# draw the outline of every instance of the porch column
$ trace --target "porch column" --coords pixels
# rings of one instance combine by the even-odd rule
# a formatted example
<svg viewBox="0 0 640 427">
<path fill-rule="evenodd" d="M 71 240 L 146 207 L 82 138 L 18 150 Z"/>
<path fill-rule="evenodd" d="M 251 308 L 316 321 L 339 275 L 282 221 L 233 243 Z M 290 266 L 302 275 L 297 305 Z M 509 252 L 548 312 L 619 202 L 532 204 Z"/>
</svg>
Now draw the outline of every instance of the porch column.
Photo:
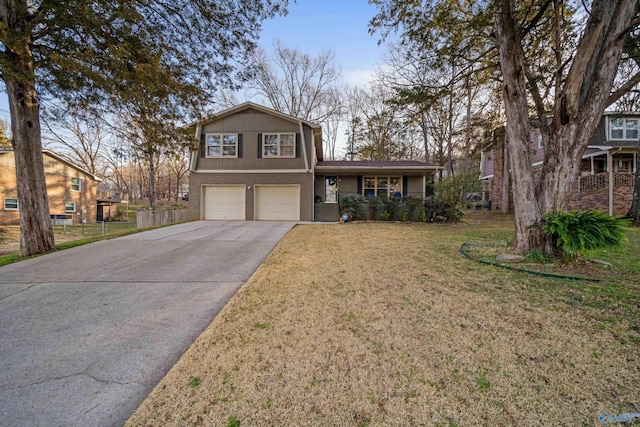
<svg viewBox="0 0 640 427">
<path fill-rule="evenodd" d="M 609 195 L 608 199 L 609 203 L 609 215 L 613 215 L 613 188 L 614 184 L 613 179 L 613 166 L 612 155 L 608 150 L 607 155 L 607 167 L 609 183 Z"/>
</svg>

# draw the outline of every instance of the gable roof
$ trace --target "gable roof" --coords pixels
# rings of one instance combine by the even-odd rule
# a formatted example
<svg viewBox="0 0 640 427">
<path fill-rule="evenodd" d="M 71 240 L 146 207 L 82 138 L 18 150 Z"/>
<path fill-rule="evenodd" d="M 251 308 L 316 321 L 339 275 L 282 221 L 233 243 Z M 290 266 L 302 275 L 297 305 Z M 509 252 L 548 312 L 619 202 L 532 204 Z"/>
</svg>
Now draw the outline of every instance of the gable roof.
<svg viewBox="0 0 640 427">
<path fill-rule="evenodd" d="M 79 166 L 69 159 L 64 156 L 47 149 L 43 149 L 42 152 L 43 154 L 68 166 L 90 177 L 92 180 L 100 182 L 102 181 L 102 179 Z M 0 154 L 13 153 L 12 149 L 8 150 L 0 150 Z"/>
<path fill-rule="evenodd" d="M 209 123 L 248 109 L 254 109 L 263 113 L 273 115 L 289 121 L 297 123 L 300 122 L 314 129 L 321 129 L 321 126 L 315 123 L 289 115 L 273 109 L 248 101 L 217 113 L 207 118 L 193 123 L 186 126 L 191 126 L 199 124 L 202 125 Z"/>
<path fill-rule="evenodd" d="M 93 174 L 74 163 L 69 159 L 65 158 L 65 157 L 47 149 L 43 149 L 43 154 L 47 155 L 52 158 L 57 160 L 87 175 L 92 179 L 101 183 L 102 179 L 101 178 Z"/>
</svg>

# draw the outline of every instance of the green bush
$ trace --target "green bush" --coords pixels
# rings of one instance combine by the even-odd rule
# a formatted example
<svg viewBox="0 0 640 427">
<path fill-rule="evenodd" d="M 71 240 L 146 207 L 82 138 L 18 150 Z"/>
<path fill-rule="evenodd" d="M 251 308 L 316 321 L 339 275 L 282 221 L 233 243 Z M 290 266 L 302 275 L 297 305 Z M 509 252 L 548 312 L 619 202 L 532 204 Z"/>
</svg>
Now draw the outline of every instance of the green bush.
<svg viewBox="0 0 640 427">
<path fill-rule="evenodd" d="M 559 211 L 544 214 L 544 232 L 551 238 L 553 243 L 560 251 L 565 258 L 572 259 L 587 250 L 599 249 L 620 246 L 624 238 L 622 227 L 627 226 L 627 221 L 620 218 L 614 217 L 597 210 L 587 210 L 567 213 Z"/>
<path fill-rule="evenodd" d="M 345 196 L 341 198 L 341 205 L 342 209 L 341 214 L 347 214 L 350 220 L 358 219 L 361 205 L 365 202 L 362 196 L 358 194 L 345 195 Z"/>
<path fill-rule="evenodd" d="M 393 220 L 394 219 L 399 208 L 402 200 L 397 197 L 388 197 L 390 198 L 385 198 L 381 200 L 383 205 L 384 212 L 380 216 L 382 220 Z M 387 214 L 384 219 L 381 216 Z"/>
<path fill-rule="evenodd" d="M 378 218 L 379 205 L 381 202 L 380 198 L 372 195 L 368 195 L 370 196 L 367 196 L 369 211 L 369 219 L 374 220 Z"/>
<path fill-rule="evenodd" d="M 459 222 L 463 215 L 462 211 L 455 205 L 450 205 L 449 203 L 443 202 L 437 198 L 427 198 L 424 203 L 424 220 L 431 222 Z"/>
<path fill-rule="evenodd" d="M 482 186 L 480 181 L 478 178 L 478 173 L 473 172 L 471 173 L 458 175 L 444 179 L 441 181 L 435 183 L 435 198 L 441 203 L 454 207 L 458 207 L 462 202 L 466 194 L 482 191 Z"/>
<path fill-rule="evenodd" d="M 388 221 L 391 217 L 391 216 L 388 212 L 384 212 L 380 214 L 380 220 L 384 221 Z"/>
<path fill-rule="evenodd" d="M 406 207 L 408 210 L 408 218 L 405 220 L 412 221 L 415 219 L 414 217 L 416 209 L 419 206 L 423 203 L 423 199 L 421 197 L 409 196 L 404 198 L 404 203 Z"/>
</svg>

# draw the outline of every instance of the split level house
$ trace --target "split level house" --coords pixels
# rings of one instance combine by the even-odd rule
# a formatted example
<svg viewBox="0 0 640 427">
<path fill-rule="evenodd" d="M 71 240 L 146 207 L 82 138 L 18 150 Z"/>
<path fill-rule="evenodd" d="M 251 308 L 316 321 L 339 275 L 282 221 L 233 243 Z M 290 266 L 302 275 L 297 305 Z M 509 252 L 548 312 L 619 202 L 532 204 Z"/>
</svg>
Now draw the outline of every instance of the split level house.
<svg viewBox="0 0 640 427">
<path fill-rule="evenodd" d="M 192 152 L 190 160 L 189 204 L 190 219 L 241 220 L 337 221 L 341 212 L 341 199 L 346 195 L 359 194 L 365 197 L 374 195 L 380 197 L 425 196 L 426 178 L 439 168 L 419 161 L 324 161 L 323 156 L 322 130 L 319 125 L 253 103 L 247 102 L 219 113 L 195 125 L 196 138 L 200 140 L 200 149 Z"/>
<path fill-rule="evenodd" d="M 43 150 L 43 159 L 50 213 L 54 224 L 71 224 L 83 221 L 90 222 L 96 221 L 97 211 L 97 187 L 101 179 L 78 166 L 69 160 L 49 150 Z M 10 150 L 0 150 L 0 194 L 4 205 L 0 214 L 0 224 L 18 224 L 20 220 L 20 202 L 16 187 L 16 169 L 14 152 Z"/>
<path fill-rule="evenodd" d="M 582 157 L 579 177 L 572 189 L 572 196 L 567 210 L 576 210 L 597 209 L 612 215 L 625 215 L 631 207 L 636 173 L 636 159 L 638 155 L 638 144 L 640 128 L 640 112 L 605 112 L 594 135 Z M 493 210 L 499 210 L 502 204 L 506 203 L 511 212 L 513 207 L 512 189 L 509 175 L 503 171 L 510 169 L 507 165 L 508 153 L 504 128 L 495 130 L 493 140 L 482 152 L 481 169 L 481 178 L 485 182 L 489 195 L 488 199 Z M 531 133 L 530 144 L 531 160 L 535 174 L 540 172 L 544 159 L 544 151 L 539 130 L 533 129 Z"/>
</svg>

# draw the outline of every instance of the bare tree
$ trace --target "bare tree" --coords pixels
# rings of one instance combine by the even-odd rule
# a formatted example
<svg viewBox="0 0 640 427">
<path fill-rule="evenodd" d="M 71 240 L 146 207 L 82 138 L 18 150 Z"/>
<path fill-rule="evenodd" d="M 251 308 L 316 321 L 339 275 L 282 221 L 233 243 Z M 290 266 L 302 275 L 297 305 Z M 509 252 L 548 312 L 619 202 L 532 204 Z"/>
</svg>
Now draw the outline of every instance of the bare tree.
<svg viewBox="0 0 640 427">
<path fill-rule="evenodd" d="M 9 136 L 10 130 L 8 121 L 4 119 L 0 119 L 0 149 L 9 150 L 11 149 L 11 141 Z"/>
<path fill-rule="evenodd" d="M 45 145 L 53 144 L 59 147 L 86 170 L 95 175 L 103 176 L 106 168 L 105 164 L 101 161 L 107 140 L 111 138 L 110 126 L 106 124 L 102 118 L 90 111 L 70 111 L 66 108 L 48 104 L 43 110 L 43 121 L 45 128 L 43 135 L 43 141 Z"/>
<path fill-rule="evenodd" d="M 180 152 L 173 153 L 167 157 L 166 166 L 170 173 L 174 174 L 175 182 L 175 200 L 177 201 L 183 179 L 187 174 L 189 169 L 188 160 L 188 151 L 185 149 Z"/>
<path fill-rule="evenodd" d="M 322 124 L 330 117 L 341 110 L 342 102 L 339 89 L 340 73 L 337 68 L 333 65 L 334 55 L 331 51 L 325 51 L 314 58 L 298 50 L 286 47 L 279 40 L 275 40 L 273 57 L 269 57 L 263 49 L 255 50 L 254 61 L 257 69 L 255 77 L 249 86 L 259 94 L 265 97 L 274 109 L 296 117 Z"/>
<path fill-rule="evenodd" d="M 351 91 L 349 97 L 349 105 L 347 109 L 347 135 L 351 160 L 356 154 L 359 159 L 374 160 L 420 159 L 424 157 L 424 152 L 416 123 L 408 116 L 399 105 L 390 101 L 393 92 L 379 79 L 366 88 L 356 88 Z"/>
</svg>

